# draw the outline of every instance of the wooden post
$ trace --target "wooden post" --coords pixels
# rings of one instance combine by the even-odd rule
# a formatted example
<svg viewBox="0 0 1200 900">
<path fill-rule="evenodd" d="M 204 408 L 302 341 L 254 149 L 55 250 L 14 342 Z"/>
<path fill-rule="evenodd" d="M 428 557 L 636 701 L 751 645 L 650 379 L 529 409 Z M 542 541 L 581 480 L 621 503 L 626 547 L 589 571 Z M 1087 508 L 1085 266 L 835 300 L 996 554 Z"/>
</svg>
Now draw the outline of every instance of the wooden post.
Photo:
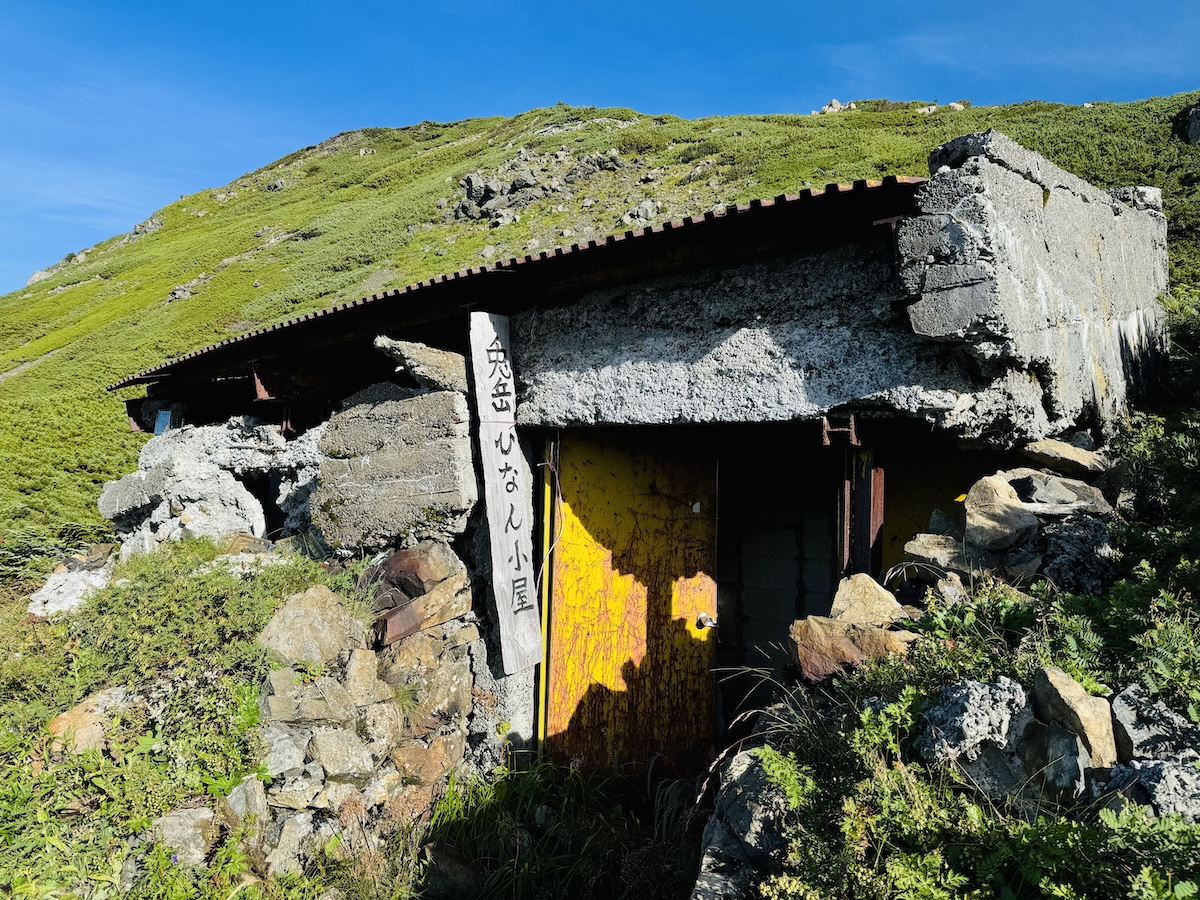
<svg viewBox="0 0 1200 900">
<path fill-rule="evenodd" d="M 489 529 L 492 564 L 492 580 L 505 674 L 514 674 L 541 662 L 542 651 L 540 618 L 532 555 L 534 524 L 532 501 L 532 475 L 518 439 L 515 423 L 515 381 L 512 367 L 508 317 L 484 312 L 470 313 L 470 351 L 477 414 L 480 461 L 483 468 L 485 511 Z"/>
</svg>

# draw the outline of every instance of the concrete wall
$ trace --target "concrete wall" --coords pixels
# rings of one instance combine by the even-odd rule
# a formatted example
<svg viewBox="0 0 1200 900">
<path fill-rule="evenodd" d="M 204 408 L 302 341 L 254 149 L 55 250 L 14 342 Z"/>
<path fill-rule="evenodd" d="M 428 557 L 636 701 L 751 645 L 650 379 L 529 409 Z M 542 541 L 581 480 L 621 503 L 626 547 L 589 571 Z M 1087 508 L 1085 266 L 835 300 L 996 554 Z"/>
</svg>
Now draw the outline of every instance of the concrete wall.
<svg viewBox="0 0 1200 900">
<path fill-rule="evenodd" d="M 909 293 L 920 298 L 908 309 L 913 330 L 975 356 L 982 372 L 1021 371 L 1038 384 L 1043 409 L 1029 408 L 1029 429 L 1051 434 L 1088 418 L 1107 429 L 1124 413 L 1131 394 L 1136 394 L 1165 357 L 1165 315 L 1156 298 L 1167 289 L 1166 225 L 1159 191 L 1147 187 L 1105 192 L 1066 172 L 995 131 L 958 138 L 935 150 L 929 163 L 933 177 L 917 196 L 923 215 L 900 223 L 901 276 Z"/>
<path fill-rule="evenodd" d="M 897 239 L 902 259 L 898 280 L 891 233 L 881 227 L 878 239 L 832 249 L 591 292 L 571 306 L 526 311 L 513 318 L 514 352 L 520 384 L 519 423 L 527 425 L 742 422 L 812 419 L 838 408 L 905 413 L 981 445 L 1007 447 L 1080 425 L 1108 428 L 1124 410 L 1139 370 L 1152 371 L 1165 354 L 1164 313 L 1155 298 L 1166 288 L 1165 223 L 1148 188 L 1128 192 L 1129 206 L 994 133 L 957 139 L 932 154 L 936 173 L 918 196 L 922 214 L 901 223 Z"/>
</svg>

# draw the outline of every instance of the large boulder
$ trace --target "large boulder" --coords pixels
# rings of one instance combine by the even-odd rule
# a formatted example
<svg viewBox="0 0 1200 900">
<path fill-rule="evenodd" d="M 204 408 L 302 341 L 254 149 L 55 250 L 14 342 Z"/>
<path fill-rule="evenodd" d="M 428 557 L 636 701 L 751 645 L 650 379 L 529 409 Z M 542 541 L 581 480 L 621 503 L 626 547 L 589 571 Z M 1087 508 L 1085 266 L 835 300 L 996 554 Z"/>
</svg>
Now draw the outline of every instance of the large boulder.
<svg viewBox="0 0 1200 900">
<path fill-rule="evenodd" d="M 332 547 L 344 549 L 378 549 L 398 543 L 408 545 L 427 538 L 447 542 L 465 529 L 467 518 L 478 498 L 470 437 L 468 408 L 464 394 L 450 391 L 415 393 L 387 383 L 373 386 L 347 400 L 344 410 L 330 419 L 319 446 L 324 456 L 320 467 L 319 484 L 310 501 L 313 520 Z"/>
<path fill-rule="evenodd" d="M 965 540 L 976 547 L 990 551 L 1005 550 L 1025 542 L 1037 532 L 1039 521 L 1035 515 L 1025 509 L 1015 489 L 1000 474 L 979 479 L 969 490 L 964 505 L 966 517 Z"/>
<path fill-rule="evenodd" d="M 1089 695 L 1084 688 L 1062 669 L 1044 665 L 1034 676 L 1032 691 L 1033 706 L 1039 718 L 1044 722 L 1058 722 L 1081 737 L 1089 753 L 1092 767 L 1109 768 L 1117 762 L 1111 711 L 1107 700 Z"/>
</svg>

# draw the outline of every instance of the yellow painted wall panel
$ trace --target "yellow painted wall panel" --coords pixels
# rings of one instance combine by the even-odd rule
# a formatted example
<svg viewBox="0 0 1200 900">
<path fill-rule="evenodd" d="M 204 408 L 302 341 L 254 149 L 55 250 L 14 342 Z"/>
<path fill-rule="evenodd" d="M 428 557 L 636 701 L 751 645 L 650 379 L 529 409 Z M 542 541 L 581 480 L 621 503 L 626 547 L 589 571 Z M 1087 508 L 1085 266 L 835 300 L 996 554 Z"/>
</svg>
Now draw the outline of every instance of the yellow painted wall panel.
<svg viewBox="0 0 1200 900">
<path fill-rule="evenodd" d="M 713 725 L 712 668 L 716 633 L 696 624 L 700 613 L 716 614 L 715 553 L 715 456 L 647 438 L 644 432 L 610 430 L 601 432 L 565 432 L 560 440 L 548 660 L 547 750 L 556 758 L 588 767 L 655 764 L 678 771 L 702 767 L 711 752 Z"/>
</svg>

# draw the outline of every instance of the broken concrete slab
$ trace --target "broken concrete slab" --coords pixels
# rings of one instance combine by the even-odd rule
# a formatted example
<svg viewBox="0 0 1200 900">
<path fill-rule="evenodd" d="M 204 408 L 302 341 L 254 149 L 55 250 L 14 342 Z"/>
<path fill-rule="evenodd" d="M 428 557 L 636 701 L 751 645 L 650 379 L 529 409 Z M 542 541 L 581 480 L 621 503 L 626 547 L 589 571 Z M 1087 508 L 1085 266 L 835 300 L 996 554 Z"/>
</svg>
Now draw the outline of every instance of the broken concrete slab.
<svg viewBox="0 0 1200 900">
<path fill-rule="evenodd" d="M 382 335 L 375 338 L 374 346 L 399 363 L 402 370 L 408 372 L 422 387 L 436 391 L 455 391 L 464 394 L 468 392 L 468 383 L 466 361 L 462 354 L 433 348 L 420 343 L 392 339 Z"/>
<path fill-rule="evenodd" d="M 319 483 L 310 500 L 313 521 L 332 548 L 374 550 L 399 544 L 410 545 L 426 538 L 447 542 L 464 530 L 468 516 L 478 498 L 466 399 L 461 393 L 446 391 L 418 394 L 387 384 L 374 386 L 347 400 L 347 407 L 329 420 L 319 446 L 324 456 L 320 466 Z"/>
<path fill-rule="evenodd" d="M 1151 202 L 1129 206 L 994 131 L 960 137 L 936 149 L 930 156 L 931 179 L 917 195 L 923 214 L 904 221 L 898 229 L 902 281 L 919 300 L 907 309 L 915 332 L 955 345 L 987 362 L 1035 372 L 1044 403 L 1039 438 L 1071 429 L 1087 410 L 1095 410 L 1106 433 L 1114 431 L 1130 400 L 1156 379 L 1165 346 L 1164 311 L 1155 298 L 1166 289 L 1165 220 Z M 995 274 L 976 284 L 940 286 L 938 273 L 974 264 Z"/>
</svg>

